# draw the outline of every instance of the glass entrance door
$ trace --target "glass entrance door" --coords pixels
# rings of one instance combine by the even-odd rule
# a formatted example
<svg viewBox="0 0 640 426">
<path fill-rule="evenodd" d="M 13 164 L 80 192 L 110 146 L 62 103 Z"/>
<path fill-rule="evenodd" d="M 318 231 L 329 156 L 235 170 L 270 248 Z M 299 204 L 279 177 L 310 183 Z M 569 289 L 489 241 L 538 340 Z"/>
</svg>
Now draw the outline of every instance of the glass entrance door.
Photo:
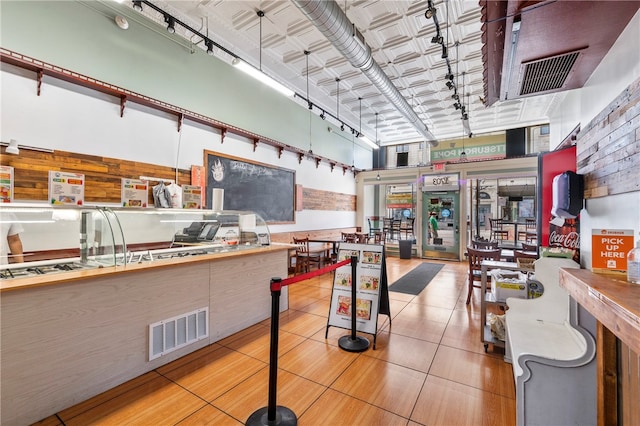
<svg viewBox="0 0 640 426">
<path fill-rule="evenodd" d="M 459 205 L 460 198 L 459 191 L 443 191 L 441 192 L 424 192 L 423 197 L 422 234 L 423 238 L 422 253 L 423 257 L 430 258 L 450 259 L 459 260 L 459 218 L 460 216 Z"/>
</svg>

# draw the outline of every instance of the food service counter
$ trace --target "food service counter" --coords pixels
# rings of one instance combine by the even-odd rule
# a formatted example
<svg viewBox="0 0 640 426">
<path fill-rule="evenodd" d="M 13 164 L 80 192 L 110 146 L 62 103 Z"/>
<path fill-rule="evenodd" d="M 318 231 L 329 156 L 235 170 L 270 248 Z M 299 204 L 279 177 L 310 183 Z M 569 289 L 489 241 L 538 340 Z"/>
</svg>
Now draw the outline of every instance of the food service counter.
<svg viewBox="0 0 640 426">
<path fill-rule="evenodd" d="M 287 276 L 287 246 L 254 244 L 246 245 L 242 248 L 199 255 L 121 263 L 117 260 L 114 265 L 2 280 L 0 294 L 2 357 L 0 361 L 2 424 L 31 424 L 174 360 L 269 318 L 271 311 L 270 278 Z M 159 333 L 161 342 L 173 337 L 161 324 L 178 323 L 175 318 L 187 318 L 193 312 L 198 312 L 198 329 L 196 337 L 180 345 L 180 332 L 176 332 L 175 351 L 156 350 L 158 338 L 154 330 L 164 330 L 166 334 Z M 287 288 L 282 288 L 281 311 L 288 309 Z M 33 230 L 25 220 L 25 234 Z"/>
</svg>

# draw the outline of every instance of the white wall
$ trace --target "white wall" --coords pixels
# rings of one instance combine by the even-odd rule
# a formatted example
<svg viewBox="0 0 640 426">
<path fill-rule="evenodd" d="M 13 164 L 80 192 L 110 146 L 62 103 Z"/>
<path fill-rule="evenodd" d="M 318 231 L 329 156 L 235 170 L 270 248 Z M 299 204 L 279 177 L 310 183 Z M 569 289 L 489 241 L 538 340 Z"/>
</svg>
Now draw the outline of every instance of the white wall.
<svg viewBox="0 0 640 426">
<path fill-rule="evenodd" d="M 239 136 L 228 134 L 222 144 L 219 130 L 185 120 L 181 134 L 177 131 L 177 117 L 131 103 L 126 104 L 124 117 L 120 117 L 120 103 L 116 98 L 51 78 L 44 78 L 41 96 L 36 95 L 36 82 L 34 73 L 2 63 L 0 78 L 1 89 L 0 136 L 4 142 L 14 138 L 22 145 L 142 162 L 189 170 L 192 165 L 203 165 L 205 150 L 215 151 L 296 171 L 296 183 L 309 188 L 355 195 L 355 181 L 353 173 L 337 167 L 331 172 L 329 164 L 321 163 L 317 169 L 315 162 L 305 159 L 299 165 L 297 155 L 286 151 L 279 160 L 275 148 L 260 144 L 254 153 L 252 143 Z M 355 212 L 315 211 L 296 212 L 296 224 L 270 226 L 271 232 L 348 227 L 355 226 Z M 133 178 L 140 176 L 122 176 Z"/>
<path fill-rule="evenodd" d="M 640 76 L 640 11 L 634 17 L 586 83 L 584 88 L 568 92 L 551 116 L 551 130 L 552 138 L 550 144 L 551 149 L 555 148 L 579 123 L 583 129 L 624 90 Z M 640 192 L 588 199 L 580 216 L 581 244 L 581 265 L 591 270 L 592 250 L 591 237 L 594 229 L 633 229 L 636 236 L 640 230 Z"/>
<path fill-rule="evenodd" d="M 550 113 L 550 125 L 551 131 L 550 150 L 555 149 L 570 132 L 579 124 L 583 128 L 629 85 L 640 76 L 640 22 L 640 11 L 633 18 L 582 88 L 563 93 L 563 98 Z"/>
</svg>

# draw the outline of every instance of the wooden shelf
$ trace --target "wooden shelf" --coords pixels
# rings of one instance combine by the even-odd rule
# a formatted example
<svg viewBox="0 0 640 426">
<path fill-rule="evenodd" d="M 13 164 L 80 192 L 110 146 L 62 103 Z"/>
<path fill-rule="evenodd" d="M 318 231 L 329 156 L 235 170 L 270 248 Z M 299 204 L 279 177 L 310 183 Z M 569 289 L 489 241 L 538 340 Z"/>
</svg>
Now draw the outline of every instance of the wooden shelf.
<svg viewBox="0 0 640 426">
<path fill-rule="evenodd" d="M 608 329 L 635 352 L 640 354 L 640 285 L 632 284 L 621 279 L 620 275 L 604 274 L 596 274 L 586 269 L 561 269 L 560 276 L 560 286 L 566 289 L 570 295 Z"/>
</svg>

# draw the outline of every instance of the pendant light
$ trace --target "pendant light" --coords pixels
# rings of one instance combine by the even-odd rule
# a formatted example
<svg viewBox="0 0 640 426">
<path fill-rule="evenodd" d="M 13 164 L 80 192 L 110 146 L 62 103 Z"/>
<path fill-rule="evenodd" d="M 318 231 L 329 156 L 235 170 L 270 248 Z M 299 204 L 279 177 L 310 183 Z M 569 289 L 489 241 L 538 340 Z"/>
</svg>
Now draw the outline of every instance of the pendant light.
<svg viewBox="0 0 640 426">
<path fill-rule="evenodd" d="M 264 16 L 264 12 L 260 10 L 256 13 L 260 19 L 259 24 L 260 37 L 259 44 L 259 53 L 260 57 L 259 68 L 257 69 L 244 61 L 237 57 L 232 61 L 232 65 L 254 78 L 258 80 L 288 97 L 292 97 L 295 93 L 294 91 L 286 87 L 263 72 L 261 67 L 262 49 L 262 19 Z"/>
</svg>

